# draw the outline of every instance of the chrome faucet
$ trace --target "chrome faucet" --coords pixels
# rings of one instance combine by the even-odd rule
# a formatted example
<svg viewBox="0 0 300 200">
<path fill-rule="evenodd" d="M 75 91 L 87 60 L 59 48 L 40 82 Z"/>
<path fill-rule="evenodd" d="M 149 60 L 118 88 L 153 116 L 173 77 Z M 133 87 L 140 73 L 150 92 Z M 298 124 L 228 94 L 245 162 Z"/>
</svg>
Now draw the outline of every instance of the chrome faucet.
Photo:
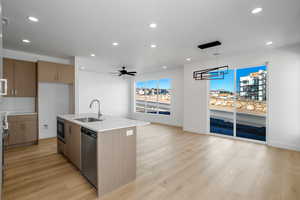
<svg viewBox="0 0 300 200">
<path fill-rule="evenodd" d="M 95 102 L 96 103 L 98 104 L 98 119 L 100 119 L 102 115 L 101 111 L 100 110 L 100 101 L 97 99 L 93 99 L 91 102 L 89 108 L 90 106 L 90 110 Z"/>
</svg>

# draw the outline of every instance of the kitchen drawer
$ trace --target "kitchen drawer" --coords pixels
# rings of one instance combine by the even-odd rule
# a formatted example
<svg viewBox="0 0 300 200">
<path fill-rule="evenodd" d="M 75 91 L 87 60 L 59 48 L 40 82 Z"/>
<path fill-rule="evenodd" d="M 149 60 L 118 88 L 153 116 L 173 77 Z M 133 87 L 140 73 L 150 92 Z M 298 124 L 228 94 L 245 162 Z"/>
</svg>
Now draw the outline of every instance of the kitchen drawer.
<svg viewBox="0 0 300 200">
<path fill-rule="evenodd" d="M 25 121 L 37 120 L 37 114 L 32 114 L 28 115 L 14 115 L 8 116 L 8 122 L 12 122 Z"/>
</svg>

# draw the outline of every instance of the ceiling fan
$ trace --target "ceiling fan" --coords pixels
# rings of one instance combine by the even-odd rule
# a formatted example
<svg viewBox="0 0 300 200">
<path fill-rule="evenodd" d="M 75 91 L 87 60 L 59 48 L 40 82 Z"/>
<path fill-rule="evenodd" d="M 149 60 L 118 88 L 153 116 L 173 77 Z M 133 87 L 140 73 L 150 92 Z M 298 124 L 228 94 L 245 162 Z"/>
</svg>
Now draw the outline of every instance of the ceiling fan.
<svg viewBox="0 0 300 200">
<path fill-rule="evenodd" d="M 127 71 L 125 66 L 123 66 L 120 71 L 119 69 L 118 72 L 111 73 L 114 75 L 121 76 L 125 75 L 134 76 L 135 76 L 137 72 L 135 71 Z"/>
</svg>

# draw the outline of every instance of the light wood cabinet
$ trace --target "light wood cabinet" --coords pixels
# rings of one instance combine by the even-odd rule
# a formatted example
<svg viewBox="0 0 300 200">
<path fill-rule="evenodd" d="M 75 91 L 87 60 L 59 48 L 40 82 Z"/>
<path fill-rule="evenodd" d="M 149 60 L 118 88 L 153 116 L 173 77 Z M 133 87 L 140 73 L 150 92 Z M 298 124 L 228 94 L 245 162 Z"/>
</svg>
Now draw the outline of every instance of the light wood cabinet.
<svg viewBox="0 0 300 200">
<path fill-rule="evenodd" d="M 18 115 L 16 116 L 8 116 L 9 130 L 9 134 L 8 139 L 6 144 L 7 146 L 18 145 L 24 144 L 37 142 L 38 138 L 37 116 L 38 115 Z"/>
<path fill-rule="evenodd" d="M 41 82 L 55 82 L 60 83 L 73 84 L 74 82 L 75 71 L 74 70 L 74 66 L 70 65 L 62 64 L 55 63 L 42 61 L 38 61 L 38 81 Z"/>
<path fill-rule="evenodd" d="M 123 185 L 124 185 L 136 179 L 136 126 L 131 128 L 117 129 L 116 130 L 106 131 L 99 134 L 97 139 L 98 147 L 97 152 L 98 160 L 97 158 L 98 166 L 98 196 L 103 196 L 103 195 L 112 191 Z M 133 133 L 131 135 L 127 135 L 128 130 Z"/>
<path fill-rule="evenodd" d="M 57 68 L 57 64 L 55 63 L 46 62 L 42 61 L 39 61 L 38 64 L 38 81 L 41 82 L 57 82 L 58 80 Z"/>
<path fill-rule="evenodd" d="M 65 121 L 64 123 L 65 131 L 65 144 L 64 149 L 65 155 L 77 168 L 81 170 L 81 128 L 80 126 L 70 122 Z"/>
<path fill-rule="evenodd" d="M 75 76 L 74 66 L 68 65 L 64 65 L 60 67 L 58 67 L 58 76 L 59 82 L 63 83 L 70 84 L 74 83 L 74 74 Z"/>
<path fill-rule="evenodd" d="M 65 144 L 61 141 L 58 139 L 57 142 L 57 152 L 63 154 L 65 154 Z"/>
<path fill-rule="evenodd" d="M 37 74 L 36 69 L 36 63 L 32 62 L 17 60 L 4 58 L 3 60 L 3 64 L 4 78 L 8 80 L 8 94 L 5 96 L 12 97 L 36 97 L 37 92 L 36 91 L 37 80 L 36 79 Z"/>
<path fill-rule="evenodd" d="M 14 74 L 15 78 L 14 82 L 15 90 L 15 96 L 20 97 L 35 97 L 36 95 L 36 87 L 37 83 L 36 79 L 37 79 L 36 67 L 36 63 L 16 60 L 15 62 L 14 69 Z"/>
<path fill-rule="evenodd" d="M 124 128 L 105 131 L 97 135 L 97 151 L 96 149 L 97 157 L 97 184 L 98 196 L 100 197 L 136 179 L 136 127 L 131 127 L 127 128 Z M 81 161 L 81 126 L 66 120 L 64 121 L 65 135 L 65 143 L 58 140 L 58 145 L 57 149 L 58 153 L 63 153 L 68 159 L 71 162 L 81 171 L 82 170 Z"/>
<path fill-rule="evenodd" d="M 14 96 L 14 60 L 5 58 L 3 60 L 3 78 L 6 79 L 7 79 L 7 95 L 5 96 L 9 97 Z"/>
</svg>

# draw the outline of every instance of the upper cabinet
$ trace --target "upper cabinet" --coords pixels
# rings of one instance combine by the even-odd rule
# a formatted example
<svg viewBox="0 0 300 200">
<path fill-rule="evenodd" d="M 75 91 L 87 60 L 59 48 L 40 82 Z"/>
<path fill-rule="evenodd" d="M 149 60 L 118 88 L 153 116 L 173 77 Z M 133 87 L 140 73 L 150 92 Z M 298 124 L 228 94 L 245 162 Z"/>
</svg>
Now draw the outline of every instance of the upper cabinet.
<svg viewBox="0 0 300 200">
<path fill-rule="evenodd" d="M 7 80 L 7 95 L 5 96 L 14 96 L 14 60 L 10 59 L 3 58 L 3 78 Z"/>
<path fill-rule="evenodd" d="M 15 88 L 15 96 L 20 97 L 35 97 L 36 95 L 37 75 L 36 63 L 30 62 L 20 61 L 16 60 L 15 63 L 14 69 L 15 79 L 15 84 L 14 82 Z"/>
<path fill-rule="evenodd" d="M 74 66 L 70 65 L 62 64 L 55 63 L 42 61 L 38 61 L 38 81 L 41 82 L 55 82 L 60 83 L 73 84 L 75 75 Z"/>
<path fill-rule="evenodd" d="M 7 97 L 36 97 L 37 91 L 36 93 L 37 87 L 36 88 L 37 82 L 37 77 L 36 79 L 37 74 L 36 63 L 32 62 L 17 60 L 4 58 L 3 61 L 3 73 L 4 79 L 7 79 L 8 83 L 7 85 L 8 87 Z"/>
</svg>

